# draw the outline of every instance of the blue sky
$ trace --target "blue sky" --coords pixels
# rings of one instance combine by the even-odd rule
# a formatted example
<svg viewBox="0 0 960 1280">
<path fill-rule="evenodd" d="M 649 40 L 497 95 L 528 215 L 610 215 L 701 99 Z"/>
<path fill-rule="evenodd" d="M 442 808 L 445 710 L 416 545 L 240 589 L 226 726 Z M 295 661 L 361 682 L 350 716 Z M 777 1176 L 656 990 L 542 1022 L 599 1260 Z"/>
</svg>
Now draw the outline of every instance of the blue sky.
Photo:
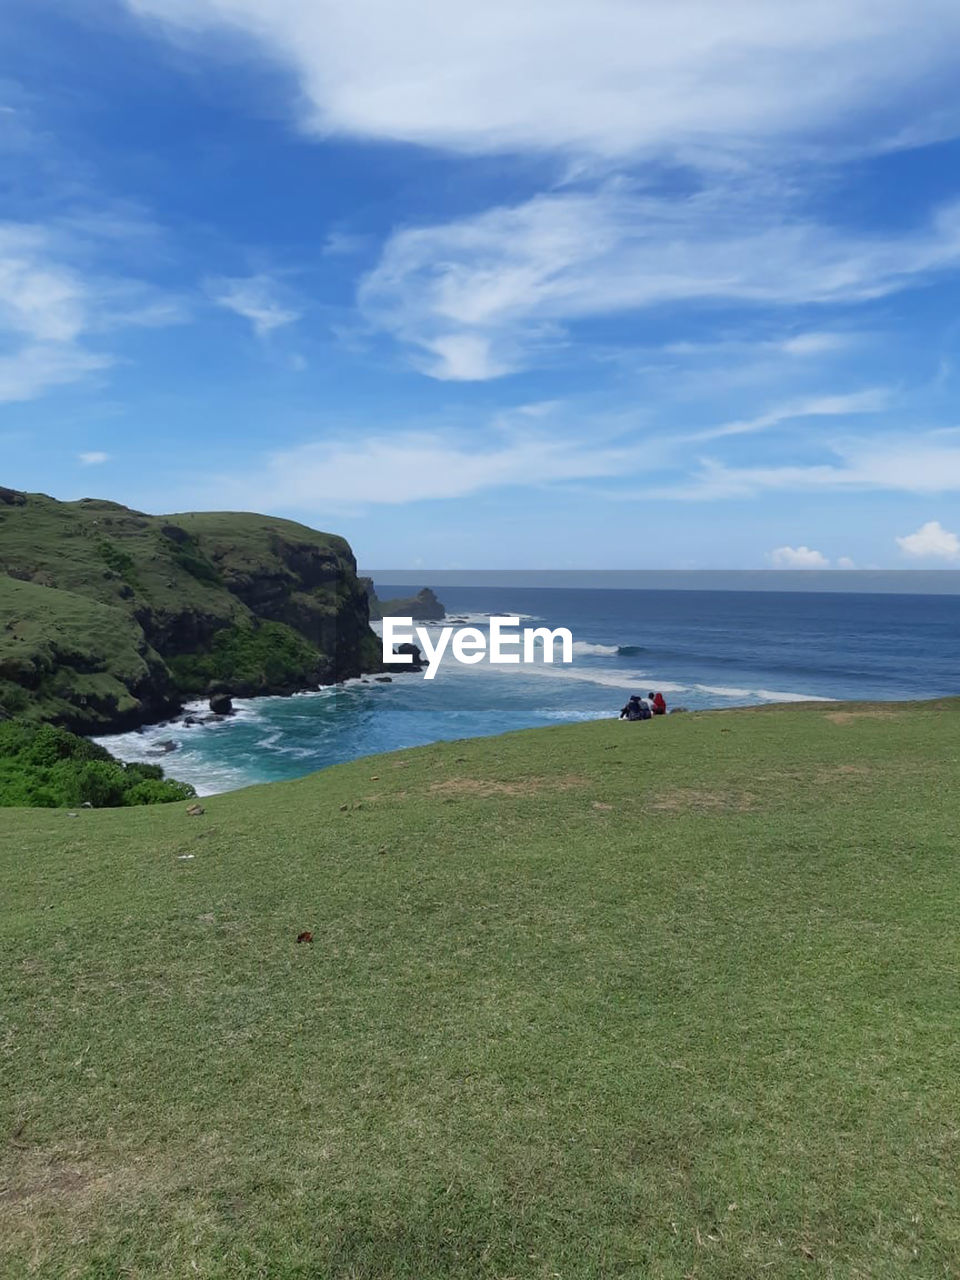
<svg viewBox="0 0 960 1280">
<path fill-rule="evenodd" d="M 443 0 L 122 0 L 7 0 L 0 15 L 0 482 L 62 497 L 107 496 L 147 510 L 262 509 L 346 534 L 366 566 L 616 568 L 960 567 L 960 312 L 960 9 L 953 0 L 813 0 L 796 7 L 756 0 L 488 0 L 482 7 Z"/>
</svg>

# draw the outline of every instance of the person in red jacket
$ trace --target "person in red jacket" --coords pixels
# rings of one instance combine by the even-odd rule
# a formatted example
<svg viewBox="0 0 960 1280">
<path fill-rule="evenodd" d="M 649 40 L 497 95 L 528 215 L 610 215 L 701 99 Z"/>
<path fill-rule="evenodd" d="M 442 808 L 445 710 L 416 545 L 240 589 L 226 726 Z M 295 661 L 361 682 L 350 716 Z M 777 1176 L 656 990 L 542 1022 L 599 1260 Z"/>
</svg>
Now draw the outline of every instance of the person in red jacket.
<svg viewBox="0 0 960 1280">
<path fill-rule="evenodd" d="M 667 708 L 665 700 L 662 693 L 658 691 L 657 693 L 650 692 L 648 696 L 652 709 L 654 715 L 662 715 L 666 714 Z"/>
</svg>

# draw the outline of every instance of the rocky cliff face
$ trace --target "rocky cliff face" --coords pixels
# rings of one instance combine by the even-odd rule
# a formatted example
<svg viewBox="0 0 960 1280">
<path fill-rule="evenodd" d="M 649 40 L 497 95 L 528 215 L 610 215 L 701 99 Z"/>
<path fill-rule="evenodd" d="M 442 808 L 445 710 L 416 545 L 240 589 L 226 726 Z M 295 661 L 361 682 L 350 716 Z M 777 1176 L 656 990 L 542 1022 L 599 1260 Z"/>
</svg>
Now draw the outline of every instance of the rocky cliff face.
<svg viewBox="0 0 960 1280">
<path fill-rule="evenodd" d="M 82 732 L 127 728 L 174 712 L 186 697 L 218 690 L 239 694 L 291 692 L 379 668 L 379 645 L 369 627 L 367 596 L 358 579 L 353 555 L 345 540 L 287 521 L 245 513 L 193 513 L 155 518 L 100 499 L 61 504 L 50 497 L 0 489 L 0 707 L 8 713 L 53 721 Z"/>
</svg>

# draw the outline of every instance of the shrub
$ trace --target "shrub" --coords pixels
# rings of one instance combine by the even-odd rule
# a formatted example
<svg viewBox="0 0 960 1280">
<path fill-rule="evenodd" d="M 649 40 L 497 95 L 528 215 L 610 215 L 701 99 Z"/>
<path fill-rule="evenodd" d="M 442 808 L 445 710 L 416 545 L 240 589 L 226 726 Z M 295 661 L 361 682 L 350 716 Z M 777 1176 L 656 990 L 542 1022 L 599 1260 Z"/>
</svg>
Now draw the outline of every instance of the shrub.
<svg viewBox="0 0 960 1280">
<path fill-rule="evenodd" d="M 133 557 L 114 543 L 104 541 L 99 544 L 98 550 L 101 557 L 108 567 L 132 587 L 138 590 L 142 589 Z"/>
<path fill-rule="evenodd" d="M 277 622 L 262 622 L 252 627 L 228 626 L 216 634 L 208 651 L 169 658 L 168 663 L 180 688 L 186 692 L 203 693 L 213 684 L 219 683 L 231 688 L 252 690 L 300 685 L 314 679 L 321 657 L 307 639 L 287 625 Z"/>
<path fill-rule="evenodd" d="M 51 725 L 34 725 L 18 720 L 0 721 L 0 807 L 23 806 L 47 807 L 78 806 L 87 803 L 99 808 L 171 802 L 195 796 L 193 786 L 164 777 L 161 766 L 141 763 L 125 764 L 113 758 L 106 749 L 88 740 Z"/>
<path fill-rule="evenodd" d="M 216 566 L 202 551 L 196 539 L 181 529 L 176 529 L 176 537 L 162 531 L 162 544 L 175 564 L 200 582 L 212 585 L 222 585 L 222 574 Z"/>
</svg>

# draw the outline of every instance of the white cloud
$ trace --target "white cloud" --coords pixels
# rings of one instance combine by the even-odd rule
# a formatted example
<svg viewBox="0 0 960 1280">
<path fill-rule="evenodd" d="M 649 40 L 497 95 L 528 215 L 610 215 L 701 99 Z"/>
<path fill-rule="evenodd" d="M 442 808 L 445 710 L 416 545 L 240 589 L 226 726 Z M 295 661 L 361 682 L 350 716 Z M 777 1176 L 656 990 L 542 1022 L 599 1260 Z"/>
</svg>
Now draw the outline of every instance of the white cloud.
<svg viewBox="0 0 960 1280">
<path fill-rule="evenodd" d="M 707 500 L 746 497 L 768 491 L 807 491 L 882 490 L 915 494 L 960 492 L 960 446 L 943 443 L 944 433 L 933 431 L 909 437 L 860 438 L 833 444 L 828 451 L 830 460 L 816 464 L 734 467 L 712 458 L 700 458 L 699 469 L 690 482 L 677 486 L 667 486 L 651 491 L 656 497 Z"/>
<path fill-rule="evenodd" d="M 854 561 L 851 557 L 843 556 L 836 561 L 836 568 L 843 570 L 852 570 L 856 568 L 856 565 Z"/>
<path fill-rule="evenodd" d="M 802 545 L 797 547 L 785 546 L 777 548 L 769 554 L 769 558 L 774 567 L 785 569 L 816 569 L 829 567 L 829 560 L 819 551 Z"/>
<path fill-rule="evenodd" d="M 960 67 L 960 7 L 952 0 L 816 0 L 794 5 L 755 0 L 489 0 L 475 7 L 442 0 L 310 0 L 125 0 L 134 12 L 219 57 L 256 55 L 294 70 L 298 91 L 290 94 L 302 128 L 314 134 L 413 143 L 471 154 L 556 152 L 567 168 L 565 189 L 442 225 L 398 229 L 359 292 L 369 322 L 404 343 L 415 367 L 438 380 L 477 381 L 499 377 L 547 359 L 565 340 L 565 326 L 583 319 L 672 303 L 721 301 L 779 306 L 860 302 L 878 298 L 960 264 L 960 205 L 946 206 L 927 226 L 866 238 L 793 211 L 789 166 L 960 133 L 960 107 L 953 89 Z M 596 190 L 597 174 L 633 168 L 642 160 L 680 164 L 706 184 L 698 193 L 667 198 L 614 183 Z M 297 317 L 282 302 L 228 295 L 220 301 L 247 316 L 261 334 Z M 841 350 L 843 336 L 825 331 L 798 335 L 779 344 L 782 354 L 807 359 Z M 351 248 L 352 237 L 333 234 L 325 252 Z"/>
<path fill-rule="evenodd" d="M 563 325 L 582 319 L 679 303 L 721 301 L 772 306 L 861 302 L 876 299 L 960 265 L 960 202 L 942 207 L 926 225 L 898 235 L 861 236 L 794 217 L 761 192 L 718 184 L 686 198 L 653 196 L 612 183 L 592 193 L 563 191 L 444 224 L 399 230 L 389 239 L 378 265 L 362 280 L 359 302 L 370 322 L 410 345 L 419 368 L 438 379 L 492 378 L 537 362 L 540 348 L 563 339 Z M 781 348 L 792 354 L 815 354 L 837 346 L 836 334 L 799 337 Z"/>
<path fill-rule="evenodd" d="M 364 250 L 369 245 L 369 236 L 336 230 L 328 234 L 322 248 L 323 256 L 340 257 L 351 256 Z"/>
<path fill-rule="evenodd" d="M 683 357 L 721 356 L 740 357 L 747 355 L 771 353 L 802 357 L 814 355 L 827 355 L 846 350 L 862 340 L 862 334 L 822 331 L 811 331 L 780 338 L 751 339 L 747 337 L 728 337 L 710 341 L 676 341 L 665 344 L 661 349 L 668 354 Z"/>
<path fill-rule="evenodd" d="M 814 331 L 795 335 L 779 344 L 779 349 L 788 355 L 805 356 L 823 355 L 845 350 L 857 340 L 852 334 L 823 331 L 819 332 Z"/>
<path fill-rule="evenodd" d="M 93 374 L 108 369 L 114 362 L 109 355 L 85 350 L 73 344 L 53 345 L 32 344 L 20 347 L 15 354 L 0 356 L 0 404 L 30 401 L 58 386 L 73 384 L 84 380 Z"/>
<path fill-rule="evenodd" d="M 943 101 L 951 102 L 960 44 L 960 11 L 953 0 L 811 0 L 797 6 L 762 0 L 559 0 L 491 0 L 472 6 L 441 0 L 353 0 L 270 0 L 126 0 L 132 11 L 208 37 L 211 47 L 223 51 L 223 27 L 245 34 L 262 55 L 293 67 L 299 79 L 301 124 L 319 134 L 411 142 L 470 153 L 549 149 L 609 157 L 681 146 L 702 152 L 732 144 L 745 151 L 785 137 L 820 142 L 828 130 L 871 141 L 949 135 L 957 128 L 960 113 L 941 110 Z"/>
<path fill-rule="evenodd" d="M 266 337 L 275 329 L 286 326 L 298 320 L 302 313 L 283 303 L 279 297 L 279 286 L 270 276 L 261 274 L 242 278 L 219 278 L 206 281 L 206 290 L 212 301 L 249 321 L 259 337 Z"/>
<path fill-rule="evenodd" d="M 87 327 L 89 312 L 88 289 L 77 275 L 51 257 L 49 237 L 43 229 L 26 225 L 8 224 L 0 227 L 0 328 L 39 342 L 72 342 Z"/>
<path fill-rule="evenodd" d="M 663 450 L 659 442 L 605 443 L 602 438 L 561 437 L 542 424 L 538 405 L 499 415 L 486 431 L 461 436 L 447 431 L 400 431 L 389 434 L 352 435 L 304 445 L 271 455 L 249 475 L 219 476 L 216 480 L 217 501 L 282 510 L 351 505 L 396 505 L 427 500 L 460 498 L 486 490 L 514 486 L 535 487 L 634 474 L 655 463 Z"/>
<path fill-rule="evenodd" d="M 590 486 L 599 499 L 632 502 L 656 499 L 711 500 L 749 496 L 766 491 L 872 488 L 922 492 L 933 486 L 960 489 L 960 445 L 944 445 L 942 431 L 908 440 L 855 440 L 828 450 L 833 461 L 814 466 L 732 467 L 712 459 L 690 459 L 690 442 L 701 437 L 643 427 L 636 414 L 609 414 L 562 401 L 542 401 L 516 405 L 471 428 L 352 431 L 269 455 L 251 471 L 215 476 L 214 487 L 190 494 L 190 502 L 304 511 L 328 507 L 387 505 L 456 498 L 505 487 Z M 763 420 L 773 424 L 803 413 L 845 413 L 870 408 L 868 393 L 830 396 L 769 411 Z M 770 554 L 785 561 L 791 556 L 820 556 L 806 547 L 783 547 Z M 671 478 L 680 470 L 693 472 L 688 480 L 678 483 Z M 720 438 L 733 433 L 722 427 L 714 430 Z M 589 433 L 581 428 L 585 414 L 590 419 Z M 837 568 L 854 567 L 847 559 L 840 559 Z"/>
<path fill-rule="evenodd" d="M 914 558 L 944 559 L 955 560 L 960 558 L 960 537 L 957 533 L 946 530 L 938 521 L 928 521 L 912 534 L 896 538 L 896 542 L 904 553 Z"/>
<path fill-rule="evenodd" d="M 812 417 L 837 417 L 877 412 L 887 407 L 891 396 L 887 388 L 877 387 L 850 393 L 818 396 L 785 404 L 756 417 L 732 422 L 706 429 L 684 437 L 687 442 L 703 441 L 763 431 L 790 421 Z"/>
<path fill-rule="evenodd" d="M 55 387 L 78 382 L 114 364 L 111 354 L 90 349 L 87 343 L 95 335 L 131 326 L 156 326 L 180 322 L 183 317 L 183 307 L 137 280 L 96 273 L 88 264 L 95 251 L 76 227 L 8 223 L 0 225 L 0 340 L 9 350 L 0 357 L 0 403 L 28 401 Z"/>
<path fill-rule="evenodd" d="M 82 466 L 91 466 L 104 464 L 109 460 L 109 456 L 106 452 L 98 451 L 89 451 L 78 454 L 78 459 Z"/>
</svg>

